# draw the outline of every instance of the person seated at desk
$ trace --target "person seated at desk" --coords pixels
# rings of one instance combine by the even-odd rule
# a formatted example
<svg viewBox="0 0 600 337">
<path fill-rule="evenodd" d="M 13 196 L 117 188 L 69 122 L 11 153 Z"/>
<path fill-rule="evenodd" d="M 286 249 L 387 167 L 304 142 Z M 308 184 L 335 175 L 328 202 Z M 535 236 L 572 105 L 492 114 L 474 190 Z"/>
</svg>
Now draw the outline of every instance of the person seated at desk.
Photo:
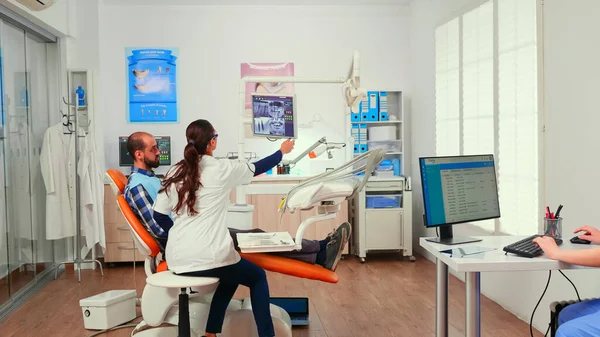
<svg viewBox="0 0 600 337">
<path fill-rule="evenodd" d="M 559 315 L 559 327 L 555 337 L 585 337 L 600 336 L 600 299 L 595 299 L 572 304 L 564 308 Z M 560 249 L 553 238 L 549 237 L 538 237 L 532 241 L 538 244 L 548 258 L 571 264 L 592 267 L 600 267 L 600 248 L 596 248 L 579 250 L 570 250 Z M 600 245 L 600 230 L 589 226 L 584 226 L 575 230 L 574 233 L 584 232 L 584 234 L 577 236 L 581 239 L 587 240 Z"/>
<path fill-rule="evenodd" d="M 124 193 L 125 199 L 136 216 L 158 243 L 164 256 L 168 235 L 170 229 L 169 225 L 162 227 L 154 220 L 152 207 L 161 187 L 161 180 L 154 174 L 153 169 L 158 167 L 160 162 L 159 152 L 155 138 L 151 134 L 144 132 L 137 132 L 130 135 L 127 142 L 127 149 L 134 162 Z M 270 253 L 302 261 L 307 263 L 320 265 L 334 271 L 350 234 L 350 227 L 349 223 L 344 223 L 322 240 L 302 240 L 302 250 L 291 252 Z M 264 232 L 264 230 L 257 228 L 249 230 L 241 230 L 233 228 L 228 229 L 233 240 L 235 249 L 239 250 L 236 233 L 259 232 Z M 293 147 L 293 142 L 285 142 L 280 150 L 283 155 L 283 151 L 289 152 Z"/>
</svg>

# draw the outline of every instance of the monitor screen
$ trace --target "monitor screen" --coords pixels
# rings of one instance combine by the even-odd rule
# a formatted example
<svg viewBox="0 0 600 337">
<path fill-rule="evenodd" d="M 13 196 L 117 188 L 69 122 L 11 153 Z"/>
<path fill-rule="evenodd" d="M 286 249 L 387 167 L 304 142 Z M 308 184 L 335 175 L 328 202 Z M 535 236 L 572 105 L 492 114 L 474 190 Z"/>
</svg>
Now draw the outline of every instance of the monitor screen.
<svg viewBox="0 0 600 337">
<path fill-rule="evenodd" d="M 171 140 L 170 136 L 154 136 L 157 143 L 157 146 L 160 152 L 159 156 L 160 160 L 160 166 L 167 166 L 171 165 Z M 133 166 L 133 159 L 130 155 L 127 149 L 127 144 L 128 136 L 119 137 L 119 166 Z"/>
<path fill-rule="evenodd" d="M 254 136 L 258 136 L 276 138 L 297 138 L 297 126 L 295 106 L 295 97 L 292 95 L 275 95 L 252 93 L 253 125 L 253 132 Z"/>
<path fill-rule="evenodd" d="M 470 156 L 434 157 L 420 158 L 420 165 L 425 214 L 425 226 L 430 227 L 496 218 L 500 218 L 500 212 L 495 165 L 493 155 L 476 155 Z"/>
</svg>

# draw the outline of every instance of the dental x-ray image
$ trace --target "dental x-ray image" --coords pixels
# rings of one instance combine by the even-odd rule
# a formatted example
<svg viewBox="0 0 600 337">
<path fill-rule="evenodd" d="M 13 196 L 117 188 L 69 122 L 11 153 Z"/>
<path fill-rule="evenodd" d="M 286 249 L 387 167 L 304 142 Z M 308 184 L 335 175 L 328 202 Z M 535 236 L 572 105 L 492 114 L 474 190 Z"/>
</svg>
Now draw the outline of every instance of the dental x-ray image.
<svg viewBox="0 0 600 337">
<path fill-rule="evenodd" d="M 294 125 L 294 117 L 293 96 L 273 96 L 253 95 L 253 111 L 254 133 L 255 135 L 279 137 L 284 137 L 295 138 Z"/>
</svg>

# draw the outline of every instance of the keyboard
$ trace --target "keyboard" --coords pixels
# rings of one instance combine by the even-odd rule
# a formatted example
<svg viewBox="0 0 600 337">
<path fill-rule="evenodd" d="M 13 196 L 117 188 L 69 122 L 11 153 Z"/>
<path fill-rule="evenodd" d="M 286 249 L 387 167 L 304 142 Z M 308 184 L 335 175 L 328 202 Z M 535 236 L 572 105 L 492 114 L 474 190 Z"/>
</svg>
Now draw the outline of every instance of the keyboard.
<svg viewBox="0 0 600 337">
<path fill-rule="evenodd" d="M 532 240 L 537 237 L 541 237 L 543 235 L 533 235 L 526 238 L 506 246 L 502 249 L 507 253 L 511 253 L 523 257 L 533 258 L 543 254 L 542 249 L 536 244 Z M 554 238 L 555 242 L 560 246 L 563 241 L 559 238 Z"/>
</svg>

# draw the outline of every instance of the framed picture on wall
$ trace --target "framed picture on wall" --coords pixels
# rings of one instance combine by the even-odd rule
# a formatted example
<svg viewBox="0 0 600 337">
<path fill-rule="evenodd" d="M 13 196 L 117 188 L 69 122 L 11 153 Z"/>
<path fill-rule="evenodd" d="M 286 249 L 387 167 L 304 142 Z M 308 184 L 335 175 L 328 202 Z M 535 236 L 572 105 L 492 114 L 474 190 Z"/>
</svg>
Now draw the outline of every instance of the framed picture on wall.
<svg viewBox="0 0 600 337">
<path fill-rule="evenodd" d="M 126 48 L 127 72 L 127 99 L 128 123 L 175 123 L 179 121 L 178 106 L 177 73 L 178 48 Z"/>
</svg>

